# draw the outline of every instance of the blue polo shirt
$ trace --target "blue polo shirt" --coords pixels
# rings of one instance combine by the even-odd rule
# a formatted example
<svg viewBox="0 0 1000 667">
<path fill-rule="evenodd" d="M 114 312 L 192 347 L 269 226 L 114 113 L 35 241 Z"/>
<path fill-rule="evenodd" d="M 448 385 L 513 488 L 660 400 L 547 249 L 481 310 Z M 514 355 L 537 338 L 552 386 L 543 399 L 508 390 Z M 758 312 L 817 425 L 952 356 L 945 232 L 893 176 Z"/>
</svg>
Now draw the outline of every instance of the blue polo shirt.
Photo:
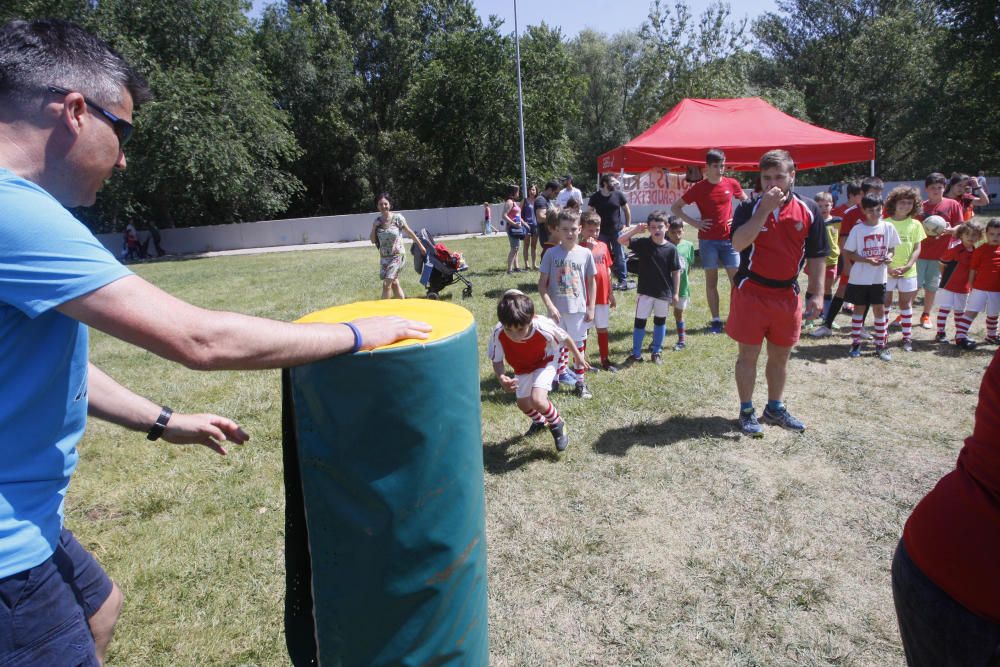
<svg viewBox="0 0 1000 667">
<path fill-rule="evenodd" d="M 84 433 L 87 411 L 88 327 L 55 311 L 56 306 L 131 274 L 92 234 L 44 189 L 0 168 L 0 578 L 29 569 L 49 558 L 58 542 L 63 518 L 63 500 L 78 459 L 76 446 Z"/>
</svg>

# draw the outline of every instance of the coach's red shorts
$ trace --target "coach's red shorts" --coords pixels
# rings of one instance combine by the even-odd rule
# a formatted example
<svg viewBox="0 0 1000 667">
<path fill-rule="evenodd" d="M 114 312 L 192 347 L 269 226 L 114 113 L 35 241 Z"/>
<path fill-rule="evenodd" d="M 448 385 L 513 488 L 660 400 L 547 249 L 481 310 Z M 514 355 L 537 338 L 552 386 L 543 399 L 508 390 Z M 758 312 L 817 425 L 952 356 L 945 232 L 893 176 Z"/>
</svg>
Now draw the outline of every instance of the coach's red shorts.
<svg viewBox="0 0 1000 667">
<path fill-rule="evenodd" d="M 726 325 L 726 332 L 735 341 L 749 345 L 761 345 L 765 338 L 772 344 L 784 347 L 794 346 L 799 340 L 802 321 L 802 305 L 798 294 L 791 288 L 775 288 L 765 287 L 745 278 L 740 286 L 732 288 L 729 315 Z"/>
</svg>

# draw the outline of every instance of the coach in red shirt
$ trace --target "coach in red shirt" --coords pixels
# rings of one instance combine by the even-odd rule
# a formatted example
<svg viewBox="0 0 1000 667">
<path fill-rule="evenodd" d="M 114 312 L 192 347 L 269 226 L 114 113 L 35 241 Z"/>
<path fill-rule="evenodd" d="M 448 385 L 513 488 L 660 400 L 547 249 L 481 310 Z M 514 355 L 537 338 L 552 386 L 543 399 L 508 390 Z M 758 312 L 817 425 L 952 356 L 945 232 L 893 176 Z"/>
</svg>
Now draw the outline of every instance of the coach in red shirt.
<svg viewBox="0 0 1000 667">
<path fill-rule="evenodd" d="M 789 414 L 782 401 L 790 352 L 799 339 L 803 314 L 798 285 L 799 272 L 805 267 L 808 278 L 808 300 L 805 317 L 816 317 L 823 309 L 823 281 L 829 244 L 822 218 L 814 201 L 802 198 L 792 192 L 795 174 L 794 160 L 786 150 L 772 150 L 762 156 L 759 166 L 763 193 L 760 198 L 742 203 L 734 214 L 731 243 L 741 254 L 740 268 L 735 274 L 726 333 L 740 344 L 735 374 L 741 405 L 739 420 L 742 432 L 758 438 L 762 433 L 761 422 L 800 432 L 805 429 L 804 424 Z M 766 373 L 769 401 L 758 422 L 752 403 L 758 358 L 765 338 L 768 350 Z"/>
<path fill-rule="evenodd" d="M 720 266 L 725 268 L 731 283 L 739 265 L 739 254 L 733 247 L 730 238 L 733 215 L 733 199 L 747 200 L 739 182 L 723 175 L 725 167 L 725 153 L 720 149 L 713 148 L 707 152 L 703 179 L 691 186 L 680 199 L 675 200 L 671 207 L 671 213 L 698 229 L 699 255 L 706 279 L 706 296 L 711 316 L 710 333 L 721 334 L 723 330 L 719 307 L 718 272 Z M 698 207 L 700 219 L 696 219 L 682 212 L 685 204 L 694 204 Z"/>
</svg>

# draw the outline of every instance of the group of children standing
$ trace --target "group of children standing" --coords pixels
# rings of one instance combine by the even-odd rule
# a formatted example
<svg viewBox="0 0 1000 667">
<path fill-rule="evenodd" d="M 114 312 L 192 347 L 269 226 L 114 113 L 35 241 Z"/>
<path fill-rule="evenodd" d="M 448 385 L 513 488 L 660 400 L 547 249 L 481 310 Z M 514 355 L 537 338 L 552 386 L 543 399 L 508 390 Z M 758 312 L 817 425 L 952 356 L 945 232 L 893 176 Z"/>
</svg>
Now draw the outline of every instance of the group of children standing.
<svg viewBox="0 0 1000 667">
<path fill-rule="evenodd" d="M 915 187 L 898 186 L 883 200 L 881 193 L 884 186 L 880 178 L 867 178 L 860 184 L 848 184 L 848 201 L 841 210 L 832 209 L 832 198 L 828 192 L 819 192 L 815 198 L 825 219 L 833 251 L 827 259 L 824 321 L 810 334 L 816 338 L 831 335 L 835 318 L 844 303 L 853 305 L 850 357 L 861 357 L 865 318 L 869 309 L 873 312 L 875 355 L 886 362 L 892 358 L 888 345 L 888 313 L 897 292 L 899 313 L 893 323 L 899 325 L 902 334 L 901 349 L 912 352 L 913 304 L 919 288 L 924 288 L 925 302 L 919 325 L 931 329 L 931 309 L 937 299 L 938 308 L 936 342 L 947 343 L 946 324 L 950 313 L 955 317 L 955 344 L 962 349 L 973 349 L 977 344 L 968 337 L 968 330 L 978 313 L 985 310 L 987 315 L 985 343 L 998 344 L 997 323 L 1000 312 L 1000 218 L 984 225 L 967 217 L 960 202 L 943 197 L 948 179 L 936 172 L 924 181 L 929 198 L 922 202 Z M 947 225 L 929 235 L 920 221 L 934 215 L 942 217 Z M 986 243 L 976 247 L 985 235 Z M 837 291 L 832 287 L 839 277 Z"/>
<path fill-rule="evenodd" d="M 497 305 L 498 321 L 489 340 L 488 353 L 502 389 L 515 393 L 518 407 L 532 420 L 527 435 L 549 428 L 560 452 L 569 444 L 565 424 L 547 395 L 562 383 L 574 385 L 576 395 L 584 399 L 593 397 L 584 379 L 591 368 L 585 356 L 589 328 L 596 328 L 602 370 L 617 372 L 609 357 L 608 329 L 611 309 L 616 305 L 611 286 L 611 257 L 607 244 L 598 240 L 600 217 L 591 210 L 581 215 L 572 208 L 550 207 L 547 212 L 550 245 L 543 249 L 538 287 L 547 315 L 536 315 L 533 300 L 519 290 L 507 290 Z M 626 366 L 643 361 L 642 352 L 649 314 L 654 318 L 650 360 L 661 365 L 668 311 L 672 307 L 679 337 L 673 349 L 679 351 L 686 347 L 684 312 L 689 302 L 688 271 L 694 260 L 694 244 L 683 239 L 683 222 L 657 210 L 649 215 L 647 222 L 630 227 L 621 234 L 619 242 L 634 251 L 638 261 L 637 305 L 634 322 L 632 351 L 625 361 Z M 505 360 L 514 369 L 515 377 L 506 376 Z M 573 372 L 569 368 L 569 356 L 573 356 Z M 636 237 L 647 230 L 650 236 Z"/>
</svg>

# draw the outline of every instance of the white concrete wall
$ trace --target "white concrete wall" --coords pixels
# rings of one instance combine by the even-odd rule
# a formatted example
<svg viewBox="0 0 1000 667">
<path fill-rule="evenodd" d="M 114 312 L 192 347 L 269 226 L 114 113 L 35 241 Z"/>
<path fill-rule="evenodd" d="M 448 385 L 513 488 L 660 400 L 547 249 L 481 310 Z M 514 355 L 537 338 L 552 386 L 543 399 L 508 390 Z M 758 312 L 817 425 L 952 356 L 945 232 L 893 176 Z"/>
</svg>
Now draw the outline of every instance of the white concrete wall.
<svg viewBox="0 0 1000 667">
<path fill-rule="evenodd" d="M 365 240 L 378 213 L 372 213 L 279 220 L 259 222 L 161 230 L 162 246 L 172 254 L 191 254 L 223 250 L 231 250 L 293 245 Z M 440 235 L 482 232 L 483 205 L 462 207 L 398 211 L 415 231 L 425 228 L 434 236 Z M 122 250 L 122 233 L 97 234 L 100 241 L 116 255 Z M 503 204 L 492 205 L 494 227 L 498 226 Z M 145 240 L 147 233 L 140 228 L 140 238 Z"/>
</svg>

